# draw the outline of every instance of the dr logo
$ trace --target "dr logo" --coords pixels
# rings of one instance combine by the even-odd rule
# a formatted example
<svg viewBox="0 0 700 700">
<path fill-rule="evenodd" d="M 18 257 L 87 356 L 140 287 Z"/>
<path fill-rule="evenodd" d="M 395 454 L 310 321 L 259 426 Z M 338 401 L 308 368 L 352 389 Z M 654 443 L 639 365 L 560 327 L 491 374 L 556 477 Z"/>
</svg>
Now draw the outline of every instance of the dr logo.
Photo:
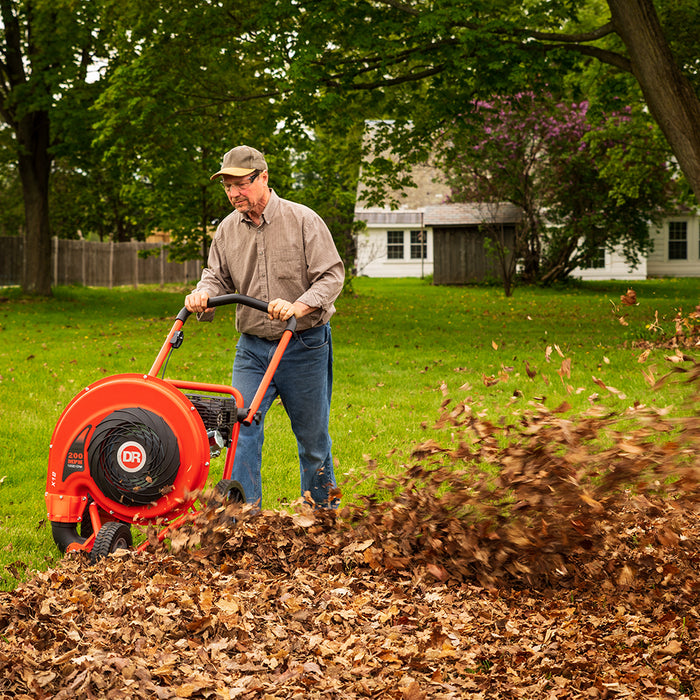
<svg viewBox="0 0 700 700">
<path fill-rule="evenodd" d="M 117 460 L 120 467 L 125 471 L 132 473 L 137 472 L 145 466 L 147 457 L 144 447 L 140 444 L 134 441 L 127 441 L 120 446 L 117 452 Z"/>
</svg>

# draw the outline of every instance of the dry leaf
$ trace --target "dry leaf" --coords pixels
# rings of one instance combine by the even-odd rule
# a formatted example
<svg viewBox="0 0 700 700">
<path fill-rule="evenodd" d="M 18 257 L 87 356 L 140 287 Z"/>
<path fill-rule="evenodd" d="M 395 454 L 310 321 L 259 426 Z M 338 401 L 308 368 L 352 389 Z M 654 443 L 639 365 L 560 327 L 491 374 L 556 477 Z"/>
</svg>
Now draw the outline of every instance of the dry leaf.
<svg viewBox="0 0 700 700">
<path fill-rule="evenodd" d="M 636 292 L 632 289 L 628 289 L 627 292 L 620 297 L 622 304 L 630 306 L 637 305 L 637 299 Z"/>
</svg>

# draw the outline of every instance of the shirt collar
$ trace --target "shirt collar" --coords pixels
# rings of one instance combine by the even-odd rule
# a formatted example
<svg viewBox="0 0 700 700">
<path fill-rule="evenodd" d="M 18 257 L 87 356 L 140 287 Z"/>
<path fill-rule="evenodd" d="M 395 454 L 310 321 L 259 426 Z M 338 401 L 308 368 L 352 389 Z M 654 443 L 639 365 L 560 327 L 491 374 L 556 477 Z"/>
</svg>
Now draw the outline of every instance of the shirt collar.
<svg viewBox="0 0 700 700">
<path fill-rule="evenodd" d="M 271 222 L 279 208 L 280 197 L 270 188 L 270 196 L 261 215 L 261 223 L 269 224 Z M 246 213 L 242 218 L 249 223 L 253 223 L 249 216 Z"/>
</svg>

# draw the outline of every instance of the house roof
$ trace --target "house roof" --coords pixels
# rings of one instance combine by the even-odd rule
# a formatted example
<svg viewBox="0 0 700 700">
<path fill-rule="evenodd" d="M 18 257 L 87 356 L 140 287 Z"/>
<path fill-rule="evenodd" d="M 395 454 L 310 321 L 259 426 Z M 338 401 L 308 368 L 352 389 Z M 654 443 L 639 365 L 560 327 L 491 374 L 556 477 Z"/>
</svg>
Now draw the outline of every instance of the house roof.
<svg viewBox="0 0 700 700">
<path fill-rule="evenodd" d="M 364 221 L 369 225 L 400 225 L 415 224 L 420 226 L 422 211 L 418 210 L 397 210 L 373 209 L 356 209 L 354 219 Z"/>
<path fill-rule="evenodd" d="M 505 203 L 466 203 L 444 204 L 436 206 L 429 206 L 425 208 L 424 219 L 424 224 L 431 227 L 442 226 L 458 226 L 477 225 L 485 223 L 519 223 L 522 219 L 522 210 L 513 204 Z"/>
<path fill-rule="evenodd" d="M 522 221 L 522 210 L 518 207 L 509 203 L 460 203 L 428 206 L 421 209 L 404 209 L 394 210 L 377 208 L 355 209 L 355 219 L 364 221 L 371 226 L 396 226 L 407 225 L 435 227 L 452 227 L 480 225 L 485 223 L 514 224 Z"/>
</svg>

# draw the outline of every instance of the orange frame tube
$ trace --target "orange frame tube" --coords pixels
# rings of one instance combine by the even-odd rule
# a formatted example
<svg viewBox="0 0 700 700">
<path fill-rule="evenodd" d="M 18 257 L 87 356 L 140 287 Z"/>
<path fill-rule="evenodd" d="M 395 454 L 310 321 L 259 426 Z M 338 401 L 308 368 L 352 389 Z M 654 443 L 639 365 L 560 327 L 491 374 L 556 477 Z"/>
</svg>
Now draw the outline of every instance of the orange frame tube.
<svg viewBox="0 0 700 700">
<path fill-rule="evenodd" d="M 184 324 L 184 321 L 178 318 L 174 323 L 153 364 L 149 372 L 149 376 L 156 376 L 162 367 L 169 353 L 172 348 L 171 344 L 171 340 L 177 332 L 181 330 Z"/>
<path fill-rule="evenodd" d="M 279 365 L 283 355 L 290 341 L 293 334 L 292 330 L 286 329 L 283 334 L 276 349 L 260 384 L 253 398 L 247 415 L 243 422 L 247 427 L 251 424 L 273 377 Z"/>
</svg>

